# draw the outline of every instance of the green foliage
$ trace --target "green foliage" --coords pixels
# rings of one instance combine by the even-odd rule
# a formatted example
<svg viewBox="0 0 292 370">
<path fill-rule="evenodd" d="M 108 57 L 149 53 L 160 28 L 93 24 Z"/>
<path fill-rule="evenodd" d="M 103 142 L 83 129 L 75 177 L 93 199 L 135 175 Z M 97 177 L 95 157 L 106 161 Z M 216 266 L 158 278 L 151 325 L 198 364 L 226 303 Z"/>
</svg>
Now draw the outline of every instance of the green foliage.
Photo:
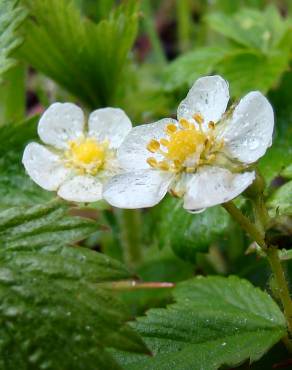
<svg viewBox="0 0 292 370">
<path fill-rule="evenodd" d="M 82 248 L 63 247 L 64 243 L 72 242 L 83 238 L 95 230 L 95 222 L 66 215 L 68 207 L 53 203 L 45 206 L 37 206 L 24 210 L 23 208 L 6 210 L 0 214 L 0 258 L 1 262 L 0 275 L 0 287 L 1 305 L 0 309 L 1 331 L 0 353 L 1 353 L 0 367 L 4 369 L 71 369 L 74 361 L 74 369 L 116 369 L 120 368 L 104 348 L 108 346 L 131 351 L 146 352 L 146 348 L 136 333 L 123 323 L 129 319 L 129 315 L 123 305 L 114 297 L 109 289 L 110 282 L 130 278 L 127 270 L 119 263 L 104 255 Z"/>
<path fill-rule="evenodd" d="M 139 318 L 137 322 L 132 325 L 142 336 L 153 353 L 153 358 L 125 354 L 121 352 L 117 353 L 116 358 L 129 370 L 157 369 L 162 370 L 169 369 L 183 370 L 194 369 L 215 370 L 224 365 L 233 367 L 248 359 L 252 362 L 260 358 L 274 344 L 281 339 L 285 332 L 285 323 L 284 318 L 279 308 L 269 295 L 254 287 L 249 282 L 233 277 L 226 278 L 216 277 L 205 278 L 199 277 L 179 284 L 174 291 L 174 295 L 176 302 L 165 309 L 153 309 L 148 312 L 146 317 Z"/>
<path fill-rule="evenodd" d="M 230 83 L 232 96 L 237 98 L 251 90 L 260 90 L 265 93 L 275 86 L 281 76 L 289 67 L 291 48 L 291 20 L 283 20 L 275 7 L 267 7 L 264 12 L 253 9 L 242 9 L 231 16 L 223 13 L 213 13 L 206 17 L 207 25 L 226 39 L 219 47 L 214 45 L 196 49 L 180 57 L 169 66 L 165 75 L 168 90 L 172 90 L 187 84 L 191 85 L 199 75 L 216 72 L 224 76 Z"/>
<path fill-rule="evenodd" d="M 229 224 L 229 215 L 220 207 L 213 207 L 200 214 L 191 214 L 185 211 L 182 207 L 182 202 L 170 197 L 164 200 L 162 204 L 157 207 L 149 217 L 153 217 L 153 221 L 156 225 L 155 230 L 157 238 L 161 247 L 165 245 L 169 244 L 175 253 L 180 257 L 189 261 L 194 261 L 196 257 L 197 252 L 207 251 L 211 243 L 216 241 L 225 234 Z"/>
<path fill-rule="evenodd" d="M 27 248 L 31 249 L 38 248 L 53 244 L 60 244 L 64 245 L 81 240 L 96 231 L 97 225 L 95 221 L 78 217 L 69 216 L 69 207 L 66 203 L 56 201 L 45 204 L 28 208 L 24 207 L 20 207 L 10 208 L 0 213 L 0 246 L 11 249 Z"/>
<path fill-rule="evenodd" d="M 291 164 L 285 168 L 281 173 L 282 176 L 287 178 L 292 179 L 292 164 Z"/>
<path fill-rule="evenodd" d="M 268 207 L 272 210 L 274 214 L 285 215 L 292 215 L 292 181 L 289 181 L 274 192 L 270 198 L 268 200 L 268 204 L 267 202 Z"/>
<path fill-rule="evenodd" d="M 70 92 L 92 108 L 113 104 L 118 89 L 122 71 L 127 59 L 128 54 L 136 36 L 137 26 L 137 10 L 134 1 L 129 1 L 112 12 L 108 19 L 104 19 L 97 24 L 86 18 L 82 17 L 72 0 L 23 0 L 30 12 L 30 17 L 24 24 L 24 34 L 25 42 L 20 51 L 20 57 L 38 70 L 54 80 Z"/>
<path fill-rule="evenodd" d="M 31 205 L 46 201 L 51 198 L 51 193 L 43 190 L 33 183 L 31 179 L 26 174 L 23 166 L 21 162 L 22 155 L 25 145 L 30 141 L 36 137 L 36 130 L 37 116 L 24 122 L 7 125 L 0 127 L 0 203 L 0 208 L 12 207 L 22 205 Z"/>
<path fill-rule="evenodd" d="M 6 71 L 14 65 L 15 61 L 10 58 L 12 52 L 19 46 L 21 42 L 21 38 L 17 36 L 16 31 L 25 17 L 26 13 L 24 9 L 18 5 L 19 1 L 17 0 L 0 0 L 0 76 Z"/>
</svg>

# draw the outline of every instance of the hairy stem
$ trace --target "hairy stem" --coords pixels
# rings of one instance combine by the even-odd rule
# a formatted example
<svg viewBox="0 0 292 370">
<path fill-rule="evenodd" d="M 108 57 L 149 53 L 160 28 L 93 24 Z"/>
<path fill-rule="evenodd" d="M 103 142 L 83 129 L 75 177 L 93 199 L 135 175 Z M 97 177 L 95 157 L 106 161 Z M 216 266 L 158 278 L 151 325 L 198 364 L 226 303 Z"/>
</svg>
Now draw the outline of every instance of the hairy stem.
<svg viewBox="0 0 292 370">
<path fill-rule="evenodd" d="M 120 219 L 121 235 L 122 244 L 123 248 L 124 258 L 126 264 L 130 269 L 134 269 L 136 265 L 140 263 L 142 257 L 140 233 L 141 225 L 141 215 L 140 210 L 125 209 L 121 211 Z"/>
<path fill-rule="evenodd" d="M 292 302 L 289 291 L 288 285 L 280 259 L 278 249 L 274 246 L 267 246 L 265 239 L 265 229 L 268 223 L 269 217 L 265 205 L 261 196 L 257 200 L 253 200 L 253 205 L 255 220 L 255 225 L 235 206 L 233 202 L 229 202 L 222 205 L 229 213 L 247 233 L 265 252 L 268 260 L 270 264 L 277 288 L 277 294 L 281 301 L 283 307 L 289 333 L 292 335 Z M 283 341 L 289 351 L 291 351 L 292 345 L 287 336 L 284 341 Z"/>
<path fill-rule="evenodd" d="M 232 217 L 235 221 L 236 220 L 243 230 L 245 230 L 248 235 L 261 247 L 264 249 L 268 248 L 267 247 L 262 232 L 258 230 L 258 228 L 245 216 L 242 213 L 235 205 L 232 201 L 228 201 L 230 202 L 225 203 L 222 205 L 225 209 Z"/>
<path fill-rule="evenodd" d="M 271 267 L 273 273 L 277 288 L 277 293 L 280 299 L 283 306 L 284 312 L 286 319 L 289 332 L 292 334 L 292 303 L 287 282 L 283 268 L 281 264 L 277 248 L 271 247 L 266 251 L 267 257 Z"/>
</svg>

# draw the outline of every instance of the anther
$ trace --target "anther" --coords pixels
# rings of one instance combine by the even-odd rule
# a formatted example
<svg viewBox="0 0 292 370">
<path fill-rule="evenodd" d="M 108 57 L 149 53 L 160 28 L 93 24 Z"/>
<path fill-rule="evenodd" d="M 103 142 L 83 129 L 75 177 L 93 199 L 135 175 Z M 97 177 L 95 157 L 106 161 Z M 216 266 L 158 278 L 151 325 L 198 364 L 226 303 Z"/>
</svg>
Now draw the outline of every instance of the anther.
<svg viewBox="0 0 292 370">
<path fill-rule="evenodd" d="M 166 133 L 170 135 L 171 134 L 172 134 L 177 131 L 177 128 L 175 124 L 168 124 L 165 129 Z"/>
<path fill-rule="evenodd" d="M 203 117 L 200 113 L 196 113 L 193 115 L 193 119 L 199 124 L 202 124 L 204 121 Z"/>
<path fill-rule="evenodd" d="M 148 151 L 149 151 L 153 153 L 157 151 L 160 147 L 160 143 L 156 140 L 153 139 L 148 143 L 147 147 Z"/>
<path fill-rule="evenodd" d="M 149 157 L 148 159 L 147 157 L 147 162 L 150 166 L 155 168 L 156 166 L 157 168 L 158 164 L 157 160 L 153 157 Z"/>
<path fill-rule="evenodd" d="M 160 161 L 162 162 L 158 162 L 158 165 L 159 169 L 168 171 L 169 169 L 169 164 L 165 161 Z"/>
<path fill-rule="evenodd" d="M 185 119 L 183 118 L 182 117 L 179 121 L 181 127 L 185 129 L 189 129 L 190 127 L 190 123 Z"/>
</svg>

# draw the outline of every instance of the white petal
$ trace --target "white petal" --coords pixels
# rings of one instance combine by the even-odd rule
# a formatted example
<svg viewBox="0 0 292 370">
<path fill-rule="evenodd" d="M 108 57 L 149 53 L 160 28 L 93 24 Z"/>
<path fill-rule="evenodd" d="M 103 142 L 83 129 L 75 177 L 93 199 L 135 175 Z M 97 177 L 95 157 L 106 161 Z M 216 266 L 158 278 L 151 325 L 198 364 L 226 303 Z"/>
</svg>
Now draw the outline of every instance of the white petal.
<svg viewBox="0 0 292 370">
<path fill-rule="evenodd" d="M 26 146 L 23 155 L 22 162 L 26 170 L 29 175 L 33 180 L 35 182 L 44 189 L 52 191 L 57 189 L 61 183 L 63 183 L 66 178 L 70 173 L 69 169 L 65 168 L 57 155 L 53 153 L 45 147 L 37 143 L 31 143 Z"/>
<path fill-rule="evenodd" d="M 264 155 L 267 149 L 271 145 L 274 123 L 274 115 L 272 107 L 268 100 L 259 92 L 254 91 L 248 94 L 241 100 L 235 109 L 230 120 L 226 122 L 226 127 L 222 134 L 225 141 L 225 147 L 227 152 L 233 157 L 243 162 L 248 163 L 254 162 L 259 158 Z"/>
<path fill-rule="evenodd" d="M 132 127 L 131 121 L 122 109 L 114 108 L 104 108 L 93 111 L 90 115 L 88 124 L 89 126 L 89 135 L 95 137 L 101 141 L 108 139 L 112 148 L 118 148 L 126 136 L 130 131 Z"/>
<path fill-rule="evenodd" d="M 205 166 L 198 170 L 198 172 L 194 175 L 187 185 L 187 190 L 184 199 L 184 208 L 191 210 L 197 210 L 213 206 L 224 203 L 236 197 L 240 194 L 252 183 L 255 178 L 255 172 L 247 172 L 239 174 L 234 174 L 227 170 L 222 168 Z"/>
<path fill-rule="evenodd" d="M 63 149 L 67 148 L 67 143 L 69 140 L 73 140 L 79 137 L 83 134 L 84 122 L 84 115 L 81 109 L 77 105 L 70 103 L 53 103 L 43 114 L 39 122 L 38 127 L 38 133 L 41 139 L 44 143 L 49 144 L 56 147 L 56 148 Z"/>
<path fill-rule="evenodd" d="M 59 188 L 58 195 L 62 198 L 69 201 L 80 202 L 94 202 L 102 199 L 102 184 L 96 177 L 90 176 L 85 175 L 83 176 L 75 176 L 71 178 L 71 179 L 67 181 Z"/>
<path fill-rule="evenodd" d="M 142 169 L 149 169 L 149 164 L 145 161 L 150 157 L 155 157 L 160 160 L 161 155 L 156 155 L 152 153 L 147 150 L 147 145 L 151 139 L 159 140 L 164 137 L 166 137 L 165 129 L 168 124 L 177 124 L 176 120 L 170 118 L 166 118 L 158 121 L 154 123 L 141 125 L 133 128 L 127 136 L 122 144 L 118 150 L 117 154 L 120 165 L 125 169 L 129 170 Z"/>
<path fill-rule="evenodd" d="M 132 209 L 150 207 L 156 205 L 165 195 L 168 189 L 170 183 L 173 177 L 172 173 L 154 170 L 141 170 L 133 172 L 126 173 L 113 177 L 105 186 L 103 196 L 110 204 L 116 207 Z"/>
<path fill-rule="evenodd" d="M 189 91 L 185 99 L 179 105 L 177 113 L 178 119 L 183 118 L 190 120 L 195 113 L 200 113 L 204 119 L 204 124 L 207 125 L 209 121 L 217 122 L 225 111 L 229 100 L 229 94 L 228 83 L 221 77 L 216 75 L 214 76 L 209 76 L 200 78 L 197 80 Z"/>
</svg>

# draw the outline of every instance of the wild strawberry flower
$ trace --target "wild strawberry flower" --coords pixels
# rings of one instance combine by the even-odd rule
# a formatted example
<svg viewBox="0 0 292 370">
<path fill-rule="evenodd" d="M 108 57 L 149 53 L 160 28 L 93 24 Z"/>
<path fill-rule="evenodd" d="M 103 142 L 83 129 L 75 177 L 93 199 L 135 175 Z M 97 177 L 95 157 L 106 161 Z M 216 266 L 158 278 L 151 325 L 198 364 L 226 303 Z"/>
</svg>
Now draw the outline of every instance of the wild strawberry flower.
<svg viewBox="0 0 292 370">
<path fill-rule="evenodd" d="M 196 211 L 229 201 L 244 191 L 255 180 L 255 172 L 249 168 L 251 164 L 257 161 L 266 151 L 271 144 L 274 122 L 273 110 L 267 99 L 258 91 L 250 92 L 240 100 L 239 104 L 225 113 L 229 98 L 229 91 L 227 82 L 221 76 L 207 76 L 197 80 L 192 87 L 184 100 L 179 105 L 177 115 L 178 120 L 166 118 L 154 123 L 141 125 L 132 129 L 118 150 L 117 157 L 124 172 L 112 178 L 104 188 L 104 198 L 114 206 L 122 208 L 140 208 L 153 206 L 159 202 L 168 191 L 177 197 L 184 197 L 184 209 Z"/>
<path fill-rule="evenodd" d="M 33 142 L 27 145 L 24 152 L 22 161 L 28 174 L 38 185 L 47 190 L 54 191 L 62 198 L 70 201 L 83 202 L 99 201 L 102 197 L 102 187 L 106 180 L 118 172 L 118 166 L 116 158 L 116 152 L 121 143 L 132 127 L 131 121 L 121 109 L 115 108 L 104 108 L 96 110 L 89 115 L 88 124 L 85 126 L 85 118 L 82 110 L 73 103 L 54 103 L 43 114 L 38 125 L 38 133 L 40 138 L 47 146 Z"/>
</svg>

